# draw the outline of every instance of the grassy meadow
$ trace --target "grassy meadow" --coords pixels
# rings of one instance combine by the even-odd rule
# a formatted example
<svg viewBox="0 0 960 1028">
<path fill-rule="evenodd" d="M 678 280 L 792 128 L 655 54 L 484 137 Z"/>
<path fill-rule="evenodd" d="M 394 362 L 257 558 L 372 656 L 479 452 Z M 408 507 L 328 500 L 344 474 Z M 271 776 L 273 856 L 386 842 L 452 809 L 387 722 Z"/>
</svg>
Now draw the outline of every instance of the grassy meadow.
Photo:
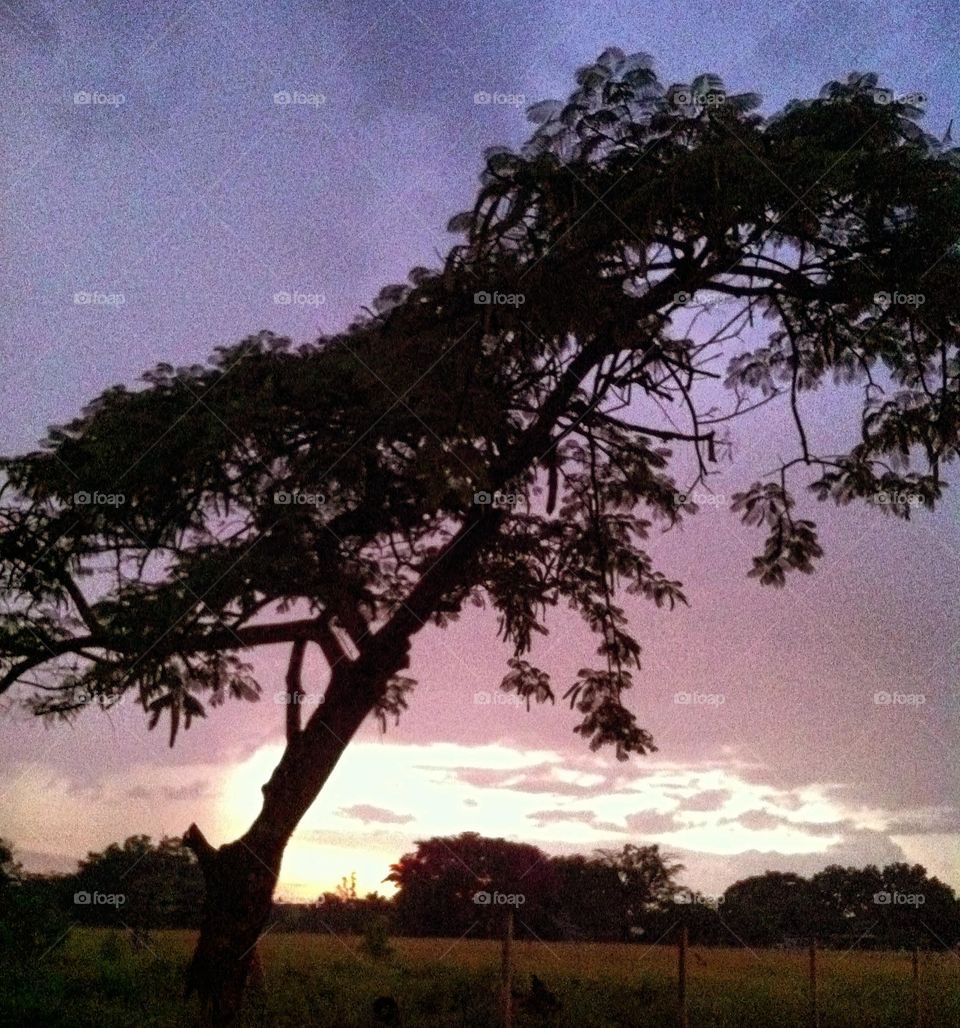
<svg viewBox="0 0 960 1028">
<path fill-rule="evenodd" d="M 501 951 L 494 941 L 395 939 L 393 956 L 377 961 L 363 955 L 357 938 L 276 933 L 261 942 L 266 988 L 250 992 L 243 1023 L 248 1026 L 372 1026 L 372 1001 L 381 994 L 396 998 L 405 1028 L 490 1028 L 498 1023 L 496 1001 Z M 154 932 L 147 949 L 135 952 L 126 934 L 107 930 L 77 929 L 35 968 L 14 972 L 0 991 L 0 1025 L 89 1026 L 99 1028 L 191 1025 L 194 1015 L 181 1004 L 182 973 L 192 945 L 192 932 Z M 515 992 L 529 992 L 532 972 L 537 974 L 563 1003 L 557 1014 L 547 1016 L 517 1007 L 514 1025 L 559 1025 L 575 1028 L 619 1028 L 676 1024 L 676 950 L 669 946 L 514 943 Z M 692 947 L 688 973 L 690 1027 L 763 1028 L 809 1024 L 806 953 L 798 952 Z M 820 954 L 821 1028 L 899 1028 L 913 1024 L 910 954 L 826 951 Z M 929 1028 L 960 1025 L 960 960 L 951 953 L 921 955 L 923 1025 Z"/>
</svg>

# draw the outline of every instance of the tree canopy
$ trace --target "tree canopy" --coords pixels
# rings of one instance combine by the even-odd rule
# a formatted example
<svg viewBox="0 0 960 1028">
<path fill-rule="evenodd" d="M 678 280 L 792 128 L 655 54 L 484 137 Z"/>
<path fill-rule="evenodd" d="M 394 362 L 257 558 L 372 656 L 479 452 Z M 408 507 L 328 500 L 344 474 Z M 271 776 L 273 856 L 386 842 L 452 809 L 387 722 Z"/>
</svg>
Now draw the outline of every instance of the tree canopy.
<svg viewBox="0 0 960 1028">
<path fill-rule="evenodd" d="M 373 641 L 397 643 L 375 697 L 380 719 L 401 712 L 411 680 L 401 675 L 408 638 L 425 622 L 446 623 L 468 602 L 492 605 L 515 655 L 503 687 L 539 702 L 555 699 L 550 678 L 524 658 L 549 606 L 564 602 L 580 613 L 598 637 L 599 663 L 583 669 L 566 694 L 592 747 L 613 743 L 620 758 L 652 749 L 652 739 L 621 701 L 642 654 L 617 597 L 622 589 L 668 606 L 686 601 L 680 584 L 656 568 L 646 545 L 654 524 L 671 525 L 696 512 L 675 478 L 688 465 L 699 482 L 712 471 L 728 420 L 781 396 L 796 416 L 796 453 L 734 500 L 744 522 L 767 532 L 750 574 L 778 586 L 792 570 L 808 573 L 821 553 L 813 521 L 800 514 L 789 479 L 801 467 L 812 473 L 800 485 L 841 505 L 859 498 L 905 518 L 917 503 L 932 507 L 944 488 L 942 471 L 957 455 L 960 196 L 957 152 L 919 129 L 916 101 L 881 98 L 876 75 L 855 75 L 765 118 L 755 94 L 727 95 L 716 75 L 665 88 L 646 57 L 611 49 L 579 73 L 571 98 L 530 108 L 537 129 L 522 150 L 490 149 L 475 206 L 449 223 L 463 237 L 439 269 L 416 268 L 345 332 L 296 347 L 266 331 L 218 350 L 207 365 L 154 368 L 139 389 L 110 388 L 71 423 L 51 430 L 40 451 L 5 460 L 0 526 L 0 691 L 20 682 L 39 714 L 65 715 L 93 701 L 107 707 L 132 688 L 154 723 L 168 716 L 171 736 L 229 696 L 255 700 L 260 688 L 241 656 L 249 646 L 316 641 L 331 662 L 364 658 Z M 844 453 L 815 453 L 801 417 L 801 396 L 831 380 L 861 389 L 859 440 Z M 717 358 L 725 358 L 730 404 L 716 403 Z M 304 617 L 264 620 L 295 608 Z"/>
</svg>

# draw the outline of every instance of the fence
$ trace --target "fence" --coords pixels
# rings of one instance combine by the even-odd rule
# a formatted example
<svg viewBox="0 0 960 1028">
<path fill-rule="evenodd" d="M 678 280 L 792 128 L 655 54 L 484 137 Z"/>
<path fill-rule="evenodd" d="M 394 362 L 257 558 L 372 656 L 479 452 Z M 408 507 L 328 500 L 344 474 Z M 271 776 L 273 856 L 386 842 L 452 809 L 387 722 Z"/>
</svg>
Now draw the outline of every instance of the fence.
<svg viewBox="0 0 960 1028">
<path fill-rule="evenodd" d="M 500 1007 L 502 1028 L 512 1028 L 513 1019 L 512 996 L 512 965 L 513 915 L 512 910 L 505 915 L 502 943 L 500 985 Z M 689 1028 L 688 991 L 688 962 L 689 946 L 688 929 L 684 926 L 679 931 L 677 937 L 677 1025 L 681 1028 Z M 808 946 L 808 982 L 809 1010 L 808 1019 L 810 1028 L 820 1028 L 819 952 L 821 948 L 814 939 Z M 912 952 L 912 969 L 911 1026 L 915 1028 L 923 1028 L 923 1015 L 921 999 L 920 956 L 919 948 L 915 947 Z"/>
</svg>

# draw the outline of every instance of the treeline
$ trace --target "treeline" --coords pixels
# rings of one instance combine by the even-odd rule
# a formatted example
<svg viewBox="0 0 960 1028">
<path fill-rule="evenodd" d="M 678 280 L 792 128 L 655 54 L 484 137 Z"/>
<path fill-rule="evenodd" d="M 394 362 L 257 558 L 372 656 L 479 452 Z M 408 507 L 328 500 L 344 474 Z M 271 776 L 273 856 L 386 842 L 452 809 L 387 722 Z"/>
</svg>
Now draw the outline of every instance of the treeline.
<svg viewBox="0 0 960 1028">
<path fill-rule="evenodd" d="M 591 856 L 550 856 L 535 846 L 467 833 L 421 841 L 393 865 L 387 879 L 397 887 L 390 899 L 376 892 L 359 896 L 353 875 L 311 903 L 275 903 L 273 930 L 361 934 L 382 951 L 387 935 L 491 938 L 500 934 L 505 910 L 513 910 L 517 936 L 559 941 L 656 942 L 684 924 L 694 944 L 792 946 L 816 938 L 825 946 L 872 948 L 949 948 L 960 944 L 960 902 L 952 889 L 916 865 L 897 863 L 881 868 L 828 867 L 809 878 L 774 871 L 740 880 L 714 898 L 689 891 L 676 881 L 683 868 L 654 846 L 625 845 L 621 850 L 598 850 Z M 192 853 L 176 838 L 151 839 L 139 834 L 80 860 L 76 873 L 61 875 L 26 874 L 14 859 L 11 847 L 0 840 L 0 950 L 32 951 L 75 924 L 124 927 L 140 938 L 153 929 L 199 927 L 204 891 L 202 876 Z"/>
</svg>

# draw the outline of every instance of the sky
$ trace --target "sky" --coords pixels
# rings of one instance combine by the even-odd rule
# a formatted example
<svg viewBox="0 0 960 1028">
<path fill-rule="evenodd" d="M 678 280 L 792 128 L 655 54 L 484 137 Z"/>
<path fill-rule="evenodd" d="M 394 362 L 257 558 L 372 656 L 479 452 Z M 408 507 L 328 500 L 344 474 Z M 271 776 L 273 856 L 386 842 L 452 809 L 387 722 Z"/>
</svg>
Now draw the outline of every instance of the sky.
<svg viewBox="0 0 960 1028">
<path fill-rule="evenodd" d="M 0 271 L 5 316 L 0 334 L 0 453 L 21 453 L 112 383 L 130 383 L 159 360 L 186 365 L 265 327 L 303 342 L 344 327 L 385 283 L 403 281 L 411 266 L 434 265 L 451 244 L 446 221 L 471 203 L 484 147 L 526 139 L 525 105 L 571 92 L 574 71 L 610 45 L 654 54 L 662 81 L 687 82 L 700 71 L 717 71 L 732 91 L 759 91 L 769 112 L 854 69 L 875 70 L 896 92 L 928 94 L 927 128 L 938 133 L 959 113 L 956 56 L 960 9 L 950 2 L 737 3 L 398 2 L 236 4 L 186 0 L 163 3 L 0 1 L 3 164 L 0 217 L 9 260 Z M 534 843 L 554 854 L 656 842 L 684 862 L 683 882 L 714 896 L 738 878 L 772 868 L 810 873 L 826 865 L 917 861 L 960 889 L 958 783 L 960 507 L 950 496 L 938 511 L 895 523 L 874 509 L 815 510 L 827 555 L 819 571 L 782 591 L 762 590 L 744 575 L 758 541 L 719 502 L 652 547 L 658 567 L 683 580 L 692 606 L 671 613 L 626 600 L 645 658 L 630 704 L 660 749 L 623 765 L 573 736 L 574 714 L 563 704 L 532 711 L 493 701 L 509 655 L 495 640 L 495 619 L 480 610 L 416 638 L 410 673 L 420 684 L 399 726 L 365 725 L 291 842 L 281 873 L 280 894 L 307 900 L 354 870 L 361 890 L 380 888 L 390 865 L 419 838 L 470 830 Z M 28 870 L 67 869 L 84 853 L 135 833 L 180 835 L 193 820 L 218 844 L 245 831 L 282 742 L 284 652 L 270 650 L 254 660 L 265 695 L 258 704 L 231 703 L 181 735 L 173 751 L 133 705 L 82 714 L 72 726 L 41 724 L 8 704 L 0 720 L 0 834 L 13 840 Z M 734 431 L 738 462 L 713 484 L 720 501 L 772 464 L 770 445 L 786 427 L 782 411 L 768 409 Z M 594 645 L 580 626 L 560 613 L 531 657 L 562 684 L 592 660 Z M 806 401 L 811 422 L 833 432 L 844 406 L 817 395 Z M 307 665 L 312 699 L 322 689 L 322 664 Z M 877 703 L 877 694 L 915 697 L 911 703 Z"/>
</svg>

